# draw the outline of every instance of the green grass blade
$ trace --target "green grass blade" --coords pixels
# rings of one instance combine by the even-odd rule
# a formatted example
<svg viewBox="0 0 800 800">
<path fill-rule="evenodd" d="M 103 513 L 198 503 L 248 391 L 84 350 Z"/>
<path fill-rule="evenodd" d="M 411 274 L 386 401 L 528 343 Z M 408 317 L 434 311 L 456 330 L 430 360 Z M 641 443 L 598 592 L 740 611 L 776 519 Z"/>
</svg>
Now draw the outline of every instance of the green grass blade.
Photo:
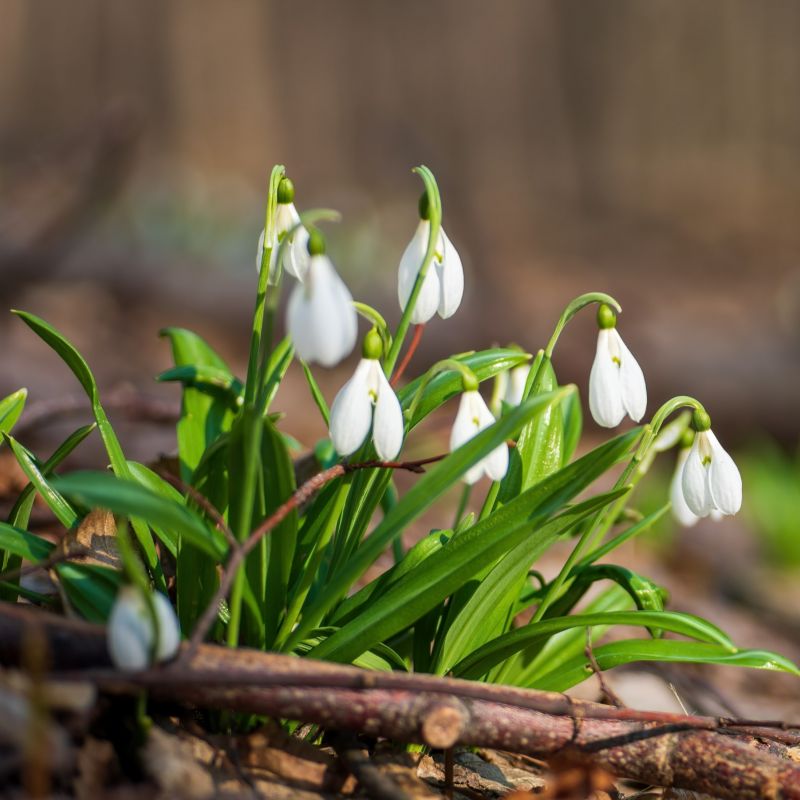
<svg viewBox="0 0 800 800">
<path fill-rule="evenodd" d="M 312 654 L 316 657 L 334 660 L 351 660 L 373 642 L 390 635 L 420 616 L 478 572 L 517 544 L 565 502 L 587 486 L 628 450 L 637 430 L 614 439 L 540 483 L 455 538 L 439 552 L 432 555 L 400 586 L 388 592 L 365 612 L 331 637 Z M 384 546 L 395 533 L 392 516 L 406 504 L 406 513 L 425 507 L 431 485 L 439 476 L 433 471 L 415 486 L 386 517 L 362 548 L 366 553 L 371 540 Z M 504 431 L 503 439 L 533 415 L 561 397 L 561 392 L 529 399 L 485 431 Z M 477 437 L 438 466 L 452 483 L 448 460 L 457 458 L 479 441 Z M 353 570 L 352 562 L 362 571 L 358 552 L 345 571 Z M 467 464 L 456 467 L 458 476 L 476 459 L 472 458 Z M 407 523 L 404 514 L 397 514 L 403 528 Z M 415 489 L 423 497 L 414 497 Z"/>
<path fill-rule="evenodd" d="M 20 558 L 36 563 L 49 557 L 55 547 L 52 543 L 36 535 L 0 521 L 0 547 L 6 551 Z"/>
<path fill-rule="evenodd" d="M 466 679 L 479 679 L 493 667 L 530 645 L 547 639 L 554 634 L 574 628 L 617 625 L 656 627 L 722 647 L 728 652 L 736 652 L 736 648 L 725 633 L 711 623 L 699 617 L 678 612 L 656 611 L 620 611 L 614 612 L 579 614 L 564 617 L 548 618 L 536 623 L 523 626 L 494 639 L 470 654 L 453 667 L 453 675 Z"/>
<path fill-rule="evenodd" d="M 23 471 L 31 482 L 47 505 L 62 525 L 69 530 L 76 523 L 78 516 L 75 510 L 50 483 L 42 473 L 31 453 L 12 437 L 7 434 L 3 434 L 4 441 L 8 444 Z"/>
<path fill-rule="evenodd" d="M 27 396 L 27 389 L 23 388 L 11 394 L 0 401 L 0 433 L 9 433 L 18 420 L 24 408 Z"/>
<path fill-rule="evenodd" d="M 593 648 L 594 657 L 602 671 L 624 664 L 649 661 L 680 663 L 707 663 L 746 667 L 786 672 L 800 677 L 800 669 L 792 662 L 781 656 L 767 651 L 755 650 L 740 650 L 732 652 L 724 645 L 661 639 L 628 639 Z M 563 691 L 581 682 L 593 674 L 592 669 L 585 656 L 578 656 L 544 675 L 536 681 L 536 688 L 554 691 Z"/>
<path fill-rule="evenodd" d="M 96 382 L 87 364 L 75 347 L 53 327 L 40 318 L 27 312 L 14 311 L 15 314 L 58 354 L 67 365 L 81 384 L 90 399 L 95 419 L 106 449 L 114 474 L 123 479 L 129 479 L 130 475 L 121 446 L 100 402 L 99 394 Z M 150 531 L 140 518 L 131 517 L 131 522 L 145 558 L 147 566 L 157 586 L 161 591 L 166 592 L 166 583 Z"/>
</svg>

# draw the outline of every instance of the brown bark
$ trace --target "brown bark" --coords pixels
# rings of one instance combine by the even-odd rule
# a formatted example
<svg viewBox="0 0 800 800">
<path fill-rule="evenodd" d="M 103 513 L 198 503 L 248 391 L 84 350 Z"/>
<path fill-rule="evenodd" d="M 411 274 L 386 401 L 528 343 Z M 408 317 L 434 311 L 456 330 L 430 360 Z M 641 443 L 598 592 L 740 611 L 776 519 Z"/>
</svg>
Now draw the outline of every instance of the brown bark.
<svg viewBox="0 0 800 800">
<path fill-rule="evenodd" d="M 25 626 L 39 625 L 50 645 L 53 668 L 61 670 L 60 676 L 92 680 L 102 691 L 127 693 L 146 686 L 154 697 L 189 705 L 229 709 L 312 722 L 331 729 L 348 730 L 404 741 L 421 741 L 437 747 L 450 743 L 495 748 L 546 758 L 597 765 L 617 775 L 659 785 L 672 786 L 740 800 L 755 798 L 800 798 L 800 767 L 720 731 L 720 725 L 735 725 L 735 721 L 677 715 L 653 714 L 570 700 L 561 695 L 485 685 L 418 675 L 371 673 L 350 667 L 246 650 L 235 650 L 204 644 L 190 660 L 127 676 L 103 668 L 70 673 L 70 669 L 107 666 L 103 631 L 99 628 L 15 607 L 4 607 L 0 616 L 0 659 L 3 664 L 19 664 Z M 660 735 L 636 739 L 656 729 Z"/>
</svg>

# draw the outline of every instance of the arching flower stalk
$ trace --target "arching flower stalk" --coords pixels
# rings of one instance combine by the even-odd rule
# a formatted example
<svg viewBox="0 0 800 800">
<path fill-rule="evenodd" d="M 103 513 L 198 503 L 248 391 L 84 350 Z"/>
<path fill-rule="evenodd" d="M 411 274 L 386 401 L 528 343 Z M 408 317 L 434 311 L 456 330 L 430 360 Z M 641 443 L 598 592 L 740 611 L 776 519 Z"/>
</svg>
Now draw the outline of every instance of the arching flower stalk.
<svg viewBox="0 0 800 800">
<path fill-rule="evenodd" d="M 591 414 L 598 425 L 609 428 L 617 427 L 626 414 L 636 422 L 642 419 L 646 410 L 647 396 L 645 381 L 641 368 L 622 340 L 616 329 L 616 314 L 607 304 L 599 307 L 597 317 L 599 329 L 596 353 L 590 375 L 589 388 L 589 402 Z"/>
<path fill-rule="evenodd" d="M 433 261 L 425 276 L 410 319 L 412 324 L 426 324 L 437 312 L 443 320 L 453 315 L 461 303 L 464 287 L 463 267 L 459 254 L 443 229 L 440 228 Z M 405 310 L 426 255 L 431 225 L 427 192 L 423 194 L 420 200 L 420 222 L 400 261 L 398 276 L 398 297 L 401 309 Z"/>
<path fill-rule="evenodd" d="M 290 296 L 287 311 L 287 328 L 299 357 L 309 363 L 318 363 L 326 367 L 332 367 L 349 355 L 355 345 L 357 337 L 357 313 L 353 305 L 352 295 L 337 273 L 332 263 L 325 253 L 325 241 L 319 231 L 313 230 L 309 237 L 307 246 L 309 261 L 304 281 L 295 285 Z"/>
<path fill-rule="evenodd" d="M 363 356 L 350 380 L 340 389 L 331 407 L 330 422 L 330 437 L 337 452 L 343 456 L 351 455 L 364 443 L 372 427 L 372 440 L 379 458 L 383 460 L 394 460 L 401 450 L 404 434 L 404 422 L 402 410 L 397 396 L 387 380 L 380 362 L 383 348 L 380 333 L 374 328 L 364 337 Z"/>
</svg>

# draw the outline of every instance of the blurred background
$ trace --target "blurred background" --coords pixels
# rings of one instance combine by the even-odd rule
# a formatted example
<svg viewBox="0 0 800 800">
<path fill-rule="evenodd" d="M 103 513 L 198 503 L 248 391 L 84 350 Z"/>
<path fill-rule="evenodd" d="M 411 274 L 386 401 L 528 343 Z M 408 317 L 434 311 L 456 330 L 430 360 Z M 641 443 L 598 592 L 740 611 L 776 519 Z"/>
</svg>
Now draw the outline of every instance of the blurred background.
<svg viewBox="0 0 800 800">
<path fill-rule="evenodd" d="M 354 294 L 397 321 L 396 266 L 415 225 L 420 182 L 409 170 L 421 162 L 433 168 L 442 190 L 445 228 L 465 260 L 466 300 L 454 319 L 430 324 L 411 371 L 450 353 L 513 341 L 533 351 L 545 343 L 564 304 L 582 291 L 606 290 L 625 308 L 618 327 L 647 376 L 651 410 L 673 394 L 691 393 L 706 402 L 721 440 L 737 450 L 745 475 L 745 513 L 734 522 L 698 526 L 683 546 L 717 563 L 720 546 L 746 521 L 760 538 L 726 550 L 726 559 L 751 568 L 753 549 L 779 567 L 800 562 L 800 471 L 796 457 L 800 416 L 800 4 L 791 0 L 505 0 L 491 4 L 474 0 L 298 0 L 291 2 L 188 0 L 0 0 L 0 305 L 40 313 L 72 339 L 91 363 L 121 425 L 129 418 L 127 449 L 132 457 L 147 459 L 173 445 L 157 417 L 170 418 L 178 390 L 151 382 L 170 362 L 168 346 L 155 335 L 163 325 L 184 325 L 204 335 L 242 373 L 256 279 L 254 263 L 270 167 L 282 162 L 295 182 L 298 207 L 327 206 L 343 211 L 343 223 L 329 229 L 329 250 Z M 0 397 L 24 384 L 31 392 L 24 433 L 34 443 L 54 410 L 83 402 L 73 378 L 25 327 L 6 314 L 0 316 Z M 560 379 L 586 388 L 597 330 L 589 313 L 564 334 L 554 360 Z M 323 432 L 298 370 L 282 391 L 294 404 L 287 428 L 307 442 Z M 319 376 L 329 400 L 353 365 Z M 654 492 L 663 503 L 667 473 Z"/>
</svg>

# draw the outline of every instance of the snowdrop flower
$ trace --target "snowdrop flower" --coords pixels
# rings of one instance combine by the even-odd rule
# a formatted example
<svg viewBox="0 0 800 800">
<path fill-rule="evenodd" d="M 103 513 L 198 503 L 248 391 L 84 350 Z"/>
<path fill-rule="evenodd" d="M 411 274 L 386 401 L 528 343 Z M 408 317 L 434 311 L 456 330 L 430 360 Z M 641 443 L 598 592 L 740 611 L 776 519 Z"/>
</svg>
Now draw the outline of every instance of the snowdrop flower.
<svg viewBox="0 0 800 800">
<path fill-rule="evenodd" d="M 610 307 L 601 304 L 597 316 L 599 328 L 597 349 L 590 375 L 589 388 L 589 403 L 592 416 L 599 425 L 610 428 L 617 426 L 627 413 L 636 423 L 644 416 L 647 402 L 646 387 L 642 371 L 632 354 L 625 345 L 616 329 L 616 316 Z"/>
<path fill-rule="evenodd" d="M 478 383 L 474 376 L 470 379 L 465 376 L 463 393 L 451 433 L 450 450 L 455 451 L 483 430 L 494 423 L 495 419 L 477 389 Z M 502 443 L 469 469 L 463 477 L 464 482 L 471 485 L 478 481 L 484 474 L 494 481 L 502 480 L 508 470 L 509 458 L 507 445 Z"/>
<path fill-rule="evenodd" d="M 299 357 L 309 363 L 317 362 L 326 367 L 332 367 L 348 355 L 355 345 L 357 337 L 357 315 L 351 294 L 339 276 L 330 260 L 325 254 L 325 243 L 321 234 L 315 230 L 309 236 L 307 248 L 310 258 L 304 282 L 295 284 L 289 299 L 287 313 L 287 327 Z"/>
<path fill-rule="evenodd" d="M 670 484 L 670 494 L 671 508 L 673 516 L 678 523 L 685 527 L 691 527 L 696 524 L 699 518 L 689 507 L 684 496 L 682 483 L 683 477 L 683 472 L 687 458 L 690 452 L 690 447 L 681 447 L 678 451 L 675 471 Z"/>
<path fill-rule="evenodd" d="M 362 445 L 372 428 L 372 440 L 379 458 L 383 460 L 392 460 L 399 454 L 402 445 L 404 433 L 404 419 L 399 401 L 388 381 L 379 360 L 382 354 L 382 345 L 379 333 L 373 328 L 365 337 L 362 358 L 350 380 L 340 389 L 331 407 L 330 422 L 330 437 L 337 452 L 343 456 L 352 454 Z"/>
<path fill-rule="evenodd" d="M 699 517 L 705 517 L 716 511 L 726 515 L 733 515 L 740 510 L 742 499 L 742 480 L 738 469 L 733 460 L 722 447 L 710 428 L 710 418 L 704 411 L 696 410 L 693 415 L 692 425 L 696 432 L 695 438 L 683 467 L 681 483 L 684 498 L 690 511 Z"/>
<path fill-rule="evenodd" d="M 525 388 L 531 369 L 530 364 L 524 364 L 511 369 L 508 373 L 508 382 L 504 394 L 504 399 L 507 404 L 514 406 L 519 405 L 522 401 Z"/>
<path fill-rule="evenodd" d="M 277 194 L 277 205 L 274 224 L 274 238 L 270 244 L 271 250 L 269 266 L 269 283 L 273 285 L 278 281 L 278 268 L 277 259 L 279 247 L 282 240 L 300 221 L 300 217 L 293 202 L 294 188 L 292 181 L 284 177 L 279 184 Z M 283 253 L 282 268 L 298 280 L 303 281 L 308 271 L 309 261 L 307 246 L 309 235 L 305 227 L 299 227 L 292 235 L 292 239 L 285 247 Z M 263 229 L 258 240 L 256 259 L 256 269 L 260 271 L 265 241 L 265 232 Z"/>
<path fill-rule="evenodd" d="M 153 647 L 154 632 L 148 604 L 140 589 L 134 586 L 124 586 L 120 590 L 108 620 L 107 643 L 110 656 L 116 667 L 128 671 L 142 670 L 149 666 Z M 155 648 L 155 661 L 162 661 L 173 657 L 177 652 L 180 641 L 179 623 L 169 599 L 159 592 L 153 592 L 152 599 L 158 623 L 158 641 Z"/>
<path fill-rule="evenodd" d="M 411 316 L 411 324 L 426 324 L 437 312 L 441 318 L 446 319 L 455 313 L 462 300 L 464 285 L 463 267 L 460 257 L 444 230 L 440 227 L 435 253 L 424 279 Z M 400 261 L 398 276 L 398 297 L 401 309 L 405 310 L 424 259 L 428 244 L 431 222 L 427 195 L 425 192 L 420 199 L 420 221 L 415 233 L 405 250 Z"/>
</svg>

